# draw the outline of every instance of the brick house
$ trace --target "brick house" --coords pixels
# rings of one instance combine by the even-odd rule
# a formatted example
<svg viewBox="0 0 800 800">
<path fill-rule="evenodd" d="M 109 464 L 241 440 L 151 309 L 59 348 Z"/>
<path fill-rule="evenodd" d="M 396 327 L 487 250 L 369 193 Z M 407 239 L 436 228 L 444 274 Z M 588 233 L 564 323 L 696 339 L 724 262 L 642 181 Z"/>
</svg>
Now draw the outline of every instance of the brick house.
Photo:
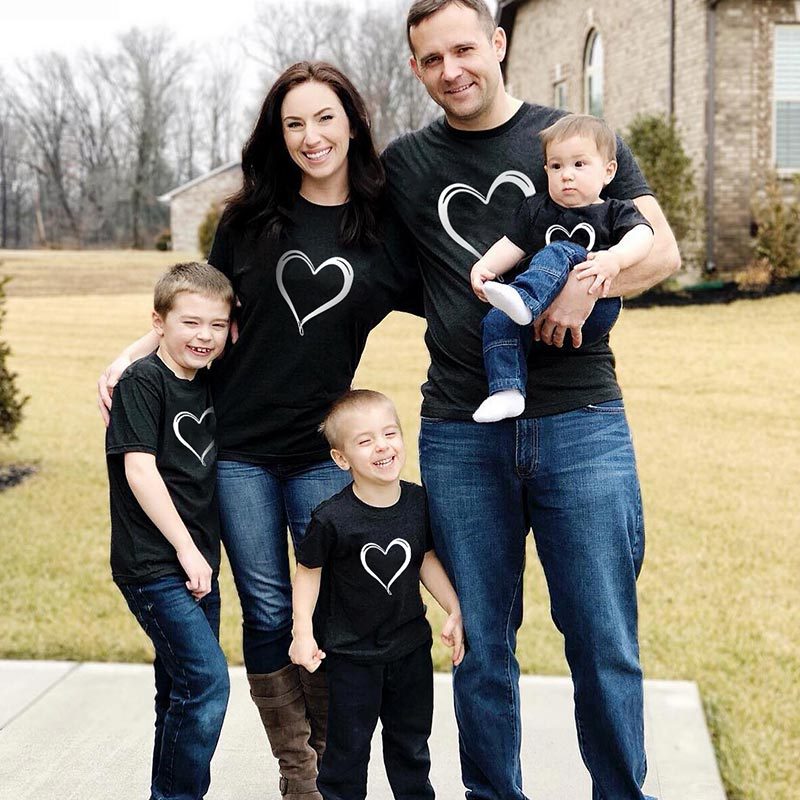
<svg viewBox="0 0 800 800">
<path fill-rule="evenodd" d="M 182 185 L 159 197 L 159 201 L 168 204 L 170 209 L 170 227 L 172 239 L 172 250 L 179 251 L 196 252 L 198 248 L 198 229 L 212 205 L 220 204 L 229 196 L 240 188 L 242 180 L 241 163 L 236 161 L 221 166 Z"/>
<path fill-rule="evenodd" d="M 789 192 L 792 176 L 800 171 L 800 2 L 785 0 L 499 0 L 498 21 L 510 40 L 504 70 L 511 94 L 530 101 L 603 116 L 617 130 L 624 131 L 637 113 L 674 115 L 687 153 L 692 159 L 704 209 L 699 235 L 705 242 L 705 268 L 737 269 L 751 259 L 753 227 L 751 205 L 771 171 L 776 171 Z"/>
</svg>

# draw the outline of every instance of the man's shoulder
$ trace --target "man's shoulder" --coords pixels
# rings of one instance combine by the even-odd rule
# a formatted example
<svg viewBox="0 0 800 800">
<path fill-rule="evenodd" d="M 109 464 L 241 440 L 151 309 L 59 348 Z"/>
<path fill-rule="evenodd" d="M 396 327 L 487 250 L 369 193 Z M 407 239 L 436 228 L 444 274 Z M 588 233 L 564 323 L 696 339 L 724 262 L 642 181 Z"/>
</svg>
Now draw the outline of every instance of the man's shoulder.
<svg viewBox="0 0 800 800">
<path fill-rule="evenodd" d="M 424 127 L 414 131 L 410 131 L 400 135 L 394 139 L 387 145 L 382 154 L 385 163 L 390 164 L 408 157 L 408 155 L 440 139 L 447 134 L 444 116 L 442 115 Z"/>
</svg>

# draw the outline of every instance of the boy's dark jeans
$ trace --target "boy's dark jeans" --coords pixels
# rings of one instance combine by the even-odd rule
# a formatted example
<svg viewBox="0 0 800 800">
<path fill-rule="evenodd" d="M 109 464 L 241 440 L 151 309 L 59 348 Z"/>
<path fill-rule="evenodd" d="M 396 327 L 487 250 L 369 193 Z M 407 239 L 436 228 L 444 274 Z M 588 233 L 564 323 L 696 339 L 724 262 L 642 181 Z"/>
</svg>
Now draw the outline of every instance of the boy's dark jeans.
<svg viewBox="0 0 800 800">
<path fill-rule="evenodd" d="M 385 770 L 394 796 L 403 800 L 432 800 L 435 796 L 429 780 L 430 762 L 428 740 L 431 732 L 433 705 L 433 682 L 430 641 L 400 659 L 382 664 L 356 662 L 330 653 L 325 661 L 329 691 L 329 716 L 326 747 L 318 778 L 318 788 L 324 800 L 364 800 L 367 790 L 367 771 L 372 737 L 379 717 L 381 721 Z"/>
<path fill-rule="evenodd" d="M 132 612 L 153 643 L 155 650 L 155 737 L 152 771 L 151 800 L 202 800 L 210 785 L 210 762 L 218 741 L 229 696 L 229 679 L 226 661 L 218 642 L 220 614 L 220 599 L 217 583 L 213 584 L 211 593 L 197 602 L 185 587 L 185 577 L 169 576 L 143 585 L 121 584 L 120 588 Z"/>
<path fill-rule="evenodd" d="M 484 363 L 491 395 L 502 390 L 516 389 L 525 395 L 527 380 L 527 354 L 532 337 L 531 329 L 519 325 L 498 309 L 494 308 L 484 317 L 482 328 Z M 551 304 L 566 282 L 571 268 L 586 260 L 587 251 L 579 245 L 564 240 L 548 245 L 533 256 L 527 269 L 508 285 L 516 290 L 533 315 L 534 320 Z M 618 318 L 622 304 L 620 298 L 603 298 L 598 301 L 582 329 L 583 344 L 591 344 L 607 334 Z M 568 332 L 564 347 L 570 347 L 571 338 Z"/>
</svg>

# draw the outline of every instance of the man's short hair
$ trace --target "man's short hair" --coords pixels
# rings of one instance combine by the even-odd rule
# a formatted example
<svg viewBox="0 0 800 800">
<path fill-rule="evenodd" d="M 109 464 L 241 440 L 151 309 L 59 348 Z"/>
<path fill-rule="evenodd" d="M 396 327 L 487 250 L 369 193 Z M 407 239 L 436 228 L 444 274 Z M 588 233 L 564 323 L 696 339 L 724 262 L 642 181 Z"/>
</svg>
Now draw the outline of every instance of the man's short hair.
<svg viewBox="0 0 800 800">
<path fill-rule="evenodd" d="M 384 394 L 375 390 L 363 389 L 351 389 L 340 397 L 332 404 L 318 430 L 324 435 L 331 448 L 341 449 L 343 432 L 341 426 L 342 417 L 348 412 L 360 410 L 378 404 L 386 405 L 391 408 L 397 420 L 397 412 L 393 402 Z"/>
<path fill-rule="evenodd" d="M 484 0 L 414 0 L 409 9 L 407 17 L 407 38 L 410 50 L 414 52 L 411 40 L 411 29 L 438 11 L 453 3 L 475 11 L 487 36 L 490 41 L 497 26 L 490 10 Z"/>
<path fill-rule="evenodd" d="M 218 270 L 207 263 L 193 262 L 175 264 L 163 274 L 156 283 L 154 291 L 154 309 L 163 319 L 174 306 L 176 298 L 181 292 L 192 292 L 213 299 L 218 299 L 232 307 L 234 300 L 234 290 L 228 278 Z"/>
<path fill-rule="evenodd" d="M 617 146 L 615 133 L 605 121 L 597 117 L 589 115 L 567 114 L 539 133 L 544 155 L 546 160 L 548 146 L 554 143 L 558 143 L 572 137 L 583 137 L 593 139 L 600 155 L 608 162 L 616 159 Z"/>
</svg>

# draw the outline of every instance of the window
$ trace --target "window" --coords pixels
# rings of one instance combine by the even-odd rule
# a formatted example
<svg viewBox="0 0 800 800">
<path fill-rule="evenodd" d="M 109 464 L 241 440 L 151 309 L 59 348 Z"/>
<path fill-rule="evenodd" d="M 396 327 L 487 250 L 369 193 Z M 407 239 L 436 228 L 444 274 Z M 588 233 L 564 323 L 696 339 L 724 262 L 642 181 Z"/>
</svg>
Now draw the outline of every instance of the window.
<svg viewBox="0 0 800 800">
<path fill-rule="evenodd" d="M 554 84 L 553 106 L 558 109 L 568 109 L 567 96 L 567 82 L 563 80 Z"/>
<path fill-rule="evenodd" d="M 785 24 L 775 26 L 774 65 L 774 143 L 775 167 L 779 170 L 800 171 L 800 25 Z"/>
<path fill-rule="evenodd" d="M 589 34 L 585 51 L 584 66 L 584 85 L 585 109 L 586 113 L 599 117 L 603 117 L 603 48 L 600 34 L 595 30 Z"/>
</svg>

